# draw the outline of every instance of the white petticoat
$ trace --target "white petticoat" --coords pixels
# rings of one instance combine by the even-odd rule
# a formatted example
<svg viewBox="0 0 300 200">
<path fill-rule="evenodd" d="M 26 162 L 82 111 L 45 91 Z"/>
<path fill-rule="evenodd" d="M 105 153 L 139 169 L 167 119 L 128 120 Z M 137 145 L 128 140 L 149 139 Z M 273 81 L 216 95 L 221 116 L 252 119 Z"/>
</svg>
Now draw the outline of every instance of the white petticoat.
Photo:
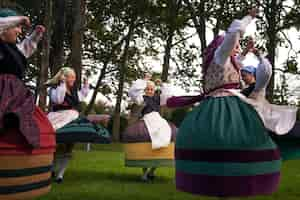
<svg viewBox="0 0 300 200">
<path fill-rule="evenodd" d="M 237 96 L 243 101 L 253 106 L 258 113 L 264 123 L 265 127 L 273 132 L 278 135 L 284 135 L 286 134 L 293 128 L 296 121 L 297 111 L 297 107 L 291 106 L 278 105 L 270 104 L 261 94 L 260 96 L 262 97 L 257 96 L 256 98 L 248 98 L 240 93 L 238 90 L 229 90 L 233 95 Z"/>
<path fill-rule="evenodd" d="M 50 122 L 55 130 L 59 129 L 71 122 L 78 118 L 79 116 L 79 112 L 75 110 L 61 110 L 63 111 L 51 112 L 47 115 L 47 116 Z"/>
</svg>

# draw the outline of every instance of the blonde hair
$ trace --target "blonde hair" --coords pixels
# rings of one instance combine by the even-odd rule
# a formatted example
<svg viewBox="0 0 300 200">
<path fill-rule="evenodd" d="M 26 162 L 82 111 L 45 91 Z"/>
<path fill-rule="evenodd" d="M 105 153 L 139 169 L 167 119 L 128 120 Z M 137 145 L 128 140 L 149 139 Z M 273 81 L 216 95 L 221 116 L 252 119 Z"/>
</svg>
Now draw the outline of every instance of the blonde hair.
<svg viewBox="0 0 300 200">
<path fill-rule="evenodd" d="M 64 67 L 60 69 L 53 78 L 48 80 L 45 84 L 46 85 L 55 85 L 59 84 L 59 81 L 60 83 L 62 77 L 67 76 L 72 73 L 74 73 L 75 75 L 75 73 L 74 69 L 73 69 L 69 67 Z"/>
<path fill-rule="evenodd" d="M 147 87 L 146 85 L 147 89 L 149 86 L 155 87 L 155 83 L 152 81 L 147 81 Z"/>
</svg>

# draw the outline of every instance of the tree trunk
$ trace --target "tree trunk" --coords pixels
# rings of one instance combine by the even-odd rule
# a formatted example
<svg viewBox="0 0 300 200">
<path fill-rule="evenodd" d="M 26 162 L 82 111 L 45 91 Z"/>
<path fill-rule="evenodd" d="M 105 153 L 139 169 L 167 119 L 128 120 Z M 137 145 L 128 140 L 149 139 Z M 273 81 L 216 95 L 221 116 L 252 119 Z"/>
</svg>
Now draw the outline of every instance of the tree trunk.
<svg viewBox="0 0 300 200">
<path fill-rule="evenodd" d="M 201 46 L 201 52 L 203 56 L 204 51 L 207 46 L 206 35 L 206 18 L 203 14 L 206 12 L 205 9 L 205 1 L 201 1 L 200 7 L 200 11 L 199 12 L 201 16 L 197 16 L 197 14 L 190 0 L 184 0 L 185 4 L 186 3 L 191 14 L 192 20 L 196 29 L 198 35 L 200 40 Z"/>
<path fill-rule="evenodd" d="M 123 56 L 122 55 L 119 72 L 120 78 L 118 88 L 117 96 L 117 100 L 114 113 L 113 126 L 113 140 L 115 141 L 119 141 L 120 139 L 120 120 L 121 110 L 121 106 L 123 95 L 124 85 L 126 73 L 126 65 L 127 65 L 129 49 L 130 45 L 130 41 L 134 31 L 135 23 L 135 19 L 134 19 L 129 26 L 129 29 L 125 40 L 125 44 Z"/>
<path fill-rule="evenodd" d="M 50 68 L 52 76 L 57 73 L 62 66 L 64 62 L 64 44 L 66 20 L 66 1 L 64 0 L 55 0 L 54 5 L 54 16 L 55 24 L 53 28 L 53 32 L 51 42 L 52 40 L 52 46 L 50 54 Z"/>
<path fill-rule="evenodd" d="M 47 102 L 46 103 L 47 97 L 47 89 L 44 84 L 47 80 L 48 79 L 49 61 L 50 53 L 51 31 L 52 6 L 52 0 L 48 0 L 50 1 L 44 1 L 44 19 L 43 21 L 46 28 L 46 30 L 42 44 L 41 64 L 39 80 L 39 89 L 40 87 L 39 94 L 39 106 L 44 110 L 45 110 Z"/>
<path fill-rule="evenodd" d="M 84 24 L 85 4 L 85 0 L 72 0 L 72 11 L 73 15 L 72 28 L 72 34 L 71 55 L 71 64 L 74 69 L 76 73 L 77 81 L 77 85 L 81 85 L 82 65 L 82 50 L 83 40 Z"/>
<path fill-rule="evenodd" d="M 272 76 L 267 89 L 267 98 L 271 103 L 273 100 L 274 95 L 275 79 L 275 64 L 277 42 L 277 35 L 276 26 L 277 28 L 276 19 L 276 13 L 278 12 L 276 2 L 276 0 L 271 0 L 270 5 L 266 6 L 265 12 L 268 23 L 267 30 L 266 30 L 268 37 L 267 45 L 266 46 L 268 53 L 268 58 L 272 66 Z"/>
<path fill-rule="evenodd" d="M 14 0 L 0 0 L 0 8 L 3 7 L 1 8 L 10 7 L 15 7 L 16 5 L 16 1 Z"/>
<path fill-rule="evenodd" d="M 163 82 L 166 82 L 168 79 L 170 66 L 171 52 L 173 45 L 173 39 L 175 34 L 176 28 L 176 20 L 179 10 L 181 6 L 182 1 L 180 0 L 177 3 L 177 0 L 171 0 L 169 1 L 168 2 L 169 14 L 168 19 L 169 17 L 169 22 L 167 26 L 168 27 L 167 34 L 167 40 L 165 48 L 165 53 L 164 58 L 163 69 L 161 78 Z"/>
<path fill-rule="evenodd" d="M 170 64 L 171 52 L 173 40 L 174 34 L 174 30 L 171 28 L 169 31 L 168 36 L 167 43 L 165 47 L 165 53 L 164 58 L 163 69 L 161 78 L 163 82 L 166 82 L 168 79 Z"/>
<path fill-rule="evenodd" d="M 98 92 L 98 90 L 100 87 L 103 79 L 105 78 L 107 67 L 110 61 L 110 59 L 113 55 L 118 47 L 122 45 L 124 41 L 124 37 L 122 40 L 112 47 L 112 49 L 109 55 L 104 62 L 103 67 L 101 70 L 100 74 L 97 81 L 96 86 L 94 90 L 94 92 L 90 101 L 84 113 L 86 115 L 88 115 L 91 111 L 94 104 L 96 100 Z"/>
</svg>

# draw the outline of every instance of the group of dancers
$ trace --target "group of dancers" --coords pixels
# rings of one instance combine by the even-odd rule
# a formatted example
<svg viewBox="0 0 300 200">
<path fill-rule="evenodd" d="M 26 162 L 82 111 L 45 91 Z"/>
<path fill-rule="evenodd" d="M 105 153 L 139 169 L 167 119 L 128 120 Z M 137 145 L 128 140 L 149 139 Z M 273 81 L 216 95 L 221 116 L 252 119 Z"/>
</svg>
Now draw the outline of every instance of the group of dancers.
<svg viewBox="0 0 300 200">
<path fill-rule="evenodd" d="M 136 107 L 137 113 L 131 113 L 136 118 L 121 135 L 125 153 L 125 166 L 130 167 L 138 167 L 142 169 L 142 180 L 147 182 L 155 179 L 155 170 L 160 167 L 167 166 L 174 166 L 175 160 L 176 176 L 176 186 L 178 190 L 196 194 L 223 197 L 263 195 L 269 195 L 277 190 L 280 178 L 281 159 L 280 152 L 280 145 L 273 141 L 269 131 L 279 135 L 287 134 L 294 126 L 296 119 L 296 108 L 285 106 L 272 105 L 265 99 L 266 89 L 272 74 L 272 67 L 268 60 L 256 49 L 253 40 L 249 40 L 247 47 L 240 56 L 240 41 L 247 27 L 257 14 L 257 9 L 252 9 L 243 19 L 233 21 L 225 35 L 219 35 L 210 44 L 205 51 L 203 61 L 202 72 L 204 80 L 203 88 L 204 92 L 200 95 L 179 97 L 168 90 L 168 84 L 159 81 L 153 82 L 150 75 L 146 74 L 145 78 L 135 81 L 129 90 L 128 95 Z M 10 134 L 12 129 L 19 129 L 29 149 L 38 149 L 42 140 L 38 123 L 44 124 L 49 132 L 56 135 L 57 147 L 52 174 L 56 181 L 61 184 L 67 166 L 72 155 L 74 144 L 80 142 L 103 143 L 110 143 L 110 135 L 105 128 L 80 115 L 80 103 L 87 96 L 90 89 L 89 82 L 85 80 L 80 90 L 76 85 L 76 74 L 72 68 L 65 67 L 60 69 L 56 75 L 45 83 L 49 88 L 50 107 L 47 115 L 35 106 L 33 96 L 23 82 L 25 71 L 27 67 L 27 59 L 33 54 L 45 30 L 44 26 L 37 26 L 31 35 L 26 37 L 21 43 L 17 42 L 23 26 L 30 26 L 30 21 L 27 17 L 18 15 L 15 11 L 8 9 L 0 9 L 0 122 L 1 134 Z M 171 123 L 166 121 L 161 114 L 161 106 L 167 106 L 173 108 L 197 104 L 188 114 L 178 129 Z M 260 62 L 258 66 L 243 66 L 242 62 L 243 58 L 249 52 L 253 52 Z M 241 79 L 249 86 L 241 90 Z M 39 120 L 35 119 L 38 111 Z M 292 151 L 300 151 L 296 148 Z"/>
</svg>

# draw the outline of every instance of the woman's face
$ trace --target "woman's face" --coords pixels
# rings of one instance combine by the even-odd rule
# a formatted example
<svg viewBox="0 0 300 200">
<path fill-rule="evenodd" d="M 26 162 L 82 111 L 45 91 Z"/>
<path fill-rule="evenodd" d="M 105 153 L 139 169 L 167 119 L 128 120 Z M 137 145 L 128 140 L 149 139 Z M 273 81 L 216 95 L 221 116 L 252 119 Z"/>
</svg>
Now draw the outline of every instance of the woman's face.
<svg viewBox="0 0 300 200">
<path fill-rule="evenodd" d="M 150 96 L 151 97 L 155 95 L 155 87 L 152 85 L 147 85 L 146 89 L 145 90 L 145 94 L 146 96 Z"/>
<path fill-rule="evenodd" d="M 22 34 L 22 26 L 20 25 L 12 28 L 7 29 L 1 36 L 1 38 L 4 42 L 11 43 L 16 43 L 17 41 L 18 36 L 21 34 Z"/>
<path fill-rule="evenodd" d="M 69 88 L 75 87 L 74 86 L 76 79 L 76 74 L 73 72 L 71 72 L 67 75 L 66 76 L 65 78 L 66 86 Z"/>
<path fill-rule="evenodd" d="M 242 71 L 241 74 L 242 80 L 248 85 L 253 84 L 251 83 L 255 82 L 255 78 L 251 73 L 244 71 Z"/>
<path fill-rule="evenodd" d="M 241 50 L 240 49 L 240 45 L 238 42 L 237 44 L 233 50 L 232 49 L 231 56 L 235 56 L 239 54 L 240 54 Z"/>
</svg>

